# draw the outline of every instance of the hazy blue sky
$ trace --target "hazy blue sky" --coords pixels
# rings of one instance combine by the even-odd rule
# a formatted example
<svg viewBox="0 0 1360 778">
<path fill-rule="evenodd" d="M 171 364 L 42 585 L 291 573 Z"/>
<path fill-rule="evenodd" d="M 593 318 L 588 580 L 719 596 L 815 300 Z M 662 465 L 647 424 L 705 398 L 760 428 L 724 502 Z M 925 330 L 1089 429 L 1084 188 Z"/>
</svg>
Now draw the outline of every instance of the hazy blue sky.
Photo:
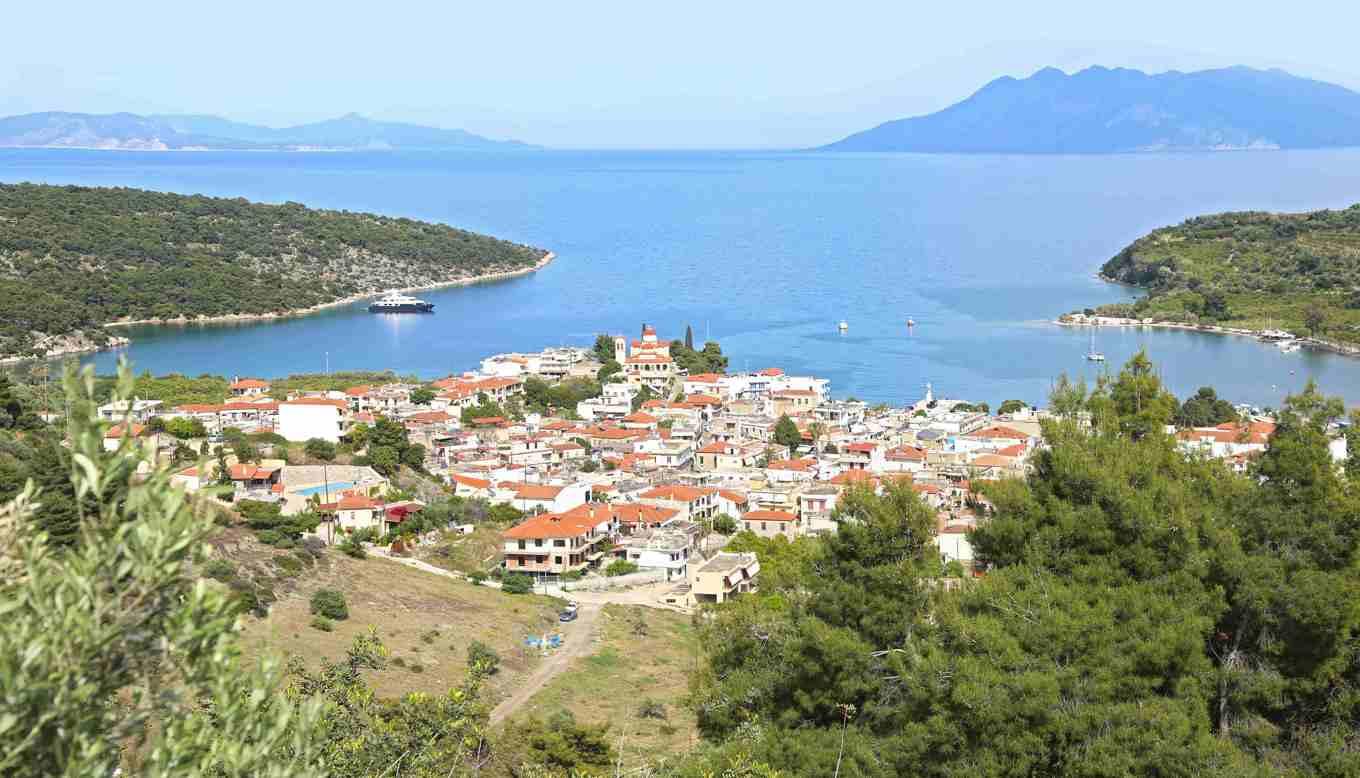
<svg viewBox="0 0 1360 778">
<path fill-rule="evenodd" d="M 882 121 L 934 110 L 956 101 L 999 74 L 1025 75 L 1047 64 L 1070 70 L 1097 63 L 1158 71 L 1243 64 L 1284 69 L 1360 88 L 1360 4 L 1334 1 L 1146 0 L 1136 3 L 982 0 L 967 2 L 756 2 L 524 2 L 236 0 L 229 2 L 68 0 L 58 3 L 10 3 L 0 14 L 0 114 L 48 110 L 212 113 L 274 125 L 315 120 L 353 111 L 380 118 L 421 122 L 558 147 L 785 147 L 818 144 Z"/>
</svg>

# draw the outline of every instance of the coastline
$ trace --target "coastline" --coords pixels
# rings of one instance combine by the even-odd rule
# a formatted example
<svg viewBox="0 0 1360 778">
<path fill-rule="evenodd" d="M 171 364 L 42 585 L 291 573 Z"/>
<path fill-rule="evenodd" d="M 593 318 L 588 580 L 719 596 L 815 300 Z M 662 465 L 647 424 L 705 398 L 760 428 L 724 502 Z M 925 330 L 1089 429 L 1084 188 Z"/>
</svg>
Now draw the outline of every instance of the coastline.
<svg viewBox="0 0 1360 778">
<path fill-rule="evenodd" d="M 105 328 L 113 328 L 140 325 L 177 325 L 256 321 L 305 316 L 331 308 L 346 306 L 391 291 L 409 293 L 494 282 L 531 274 L 544 268 L 555 259 L 555 253 L 549 251 L 537 262 L 529 267 L 419 285 L 359 293 L 333 301 L 303 308 L 285 311 L 253 314 L 229 314 L 214 316 L 182 317 L 170 318 L 122 319 L 100 325 Z"/>
<path fill-rule="evenodd" d="M 230 314 L 217 316 L 179 317 L 171 319 L 153 318 L 116 320 L 98 326 L 104 329 L 141 325 L 180 325 L 259 321 L 305 316 L 328 309 L 352 304 L 391 291 L 409 293 L 495 282 L 532 274 L 544 268 L 556 258 L 555 252 L 548 251 L 533 266 L 389 290 L 360 293 L 329 302 L 290 311 L 255 314 Z M 12 356 L 0 357 L 0 365 L 8 365 L 31 361 L 45 360 L 118 349 L 130 345 L 130 339 L 123 336 L 110 336 L 108 343 L 102 345 L 70 346 L 51 351 L 42 357 L 30 356 Z M 70 338 L 71 334 L 54 337 Z"/>
<path fill-rule="evenodd" d="M 1251 338 L 1265 344 L 1262 331 L 1244 328 L 1144 319 L 1103 316 L 1087 317 L 1083 314 L 1064 314 L 1051 322 L 1062 327 L 1118 327 L 1175 329 L 1200 333 Z M 1360 357 L 1360 346 L 1353 345 L 1312 337 L 1298 337 L 1293 341 L 1304 347 L 1351 357 Z"/>
</svg>

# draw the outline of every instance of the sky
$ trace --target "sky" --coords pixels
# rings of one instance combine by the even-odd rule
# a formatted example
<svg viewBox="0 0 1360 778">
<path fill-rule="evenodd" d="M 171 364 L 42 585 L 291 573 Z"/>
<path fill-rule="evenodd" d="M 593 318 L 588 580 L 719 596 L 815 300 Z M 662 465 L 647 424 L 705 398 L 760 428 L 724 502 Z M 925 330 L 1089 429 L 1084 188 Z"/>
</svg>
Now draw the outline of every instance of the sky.
<svg viewBox="0 0 1360 778">
<path fill-rule="evenodd" d="M 348 113 L 466 130 L 489 136 L 564 148 L 794 148 L 819 145 L 884 121 L 938 110 L 965 97 L 997 75 L 1025 76 L 1049 64 L 1070 71 L 1096 64 L 1160 71 L 1235 65 L 1274 67 L 1360 89 L 1360 49 L 1353 40 L 1360 23 L 1360 4 L 1326 0 L 1292 0 L 1284 13 L 1277 0 L 1145 0 L 1132 4 L 1030 0 L 823 2 L 740 0 L 684 2 L 541 2 L 237 0 L 227 3 L 144 0 L 120 3 L 67 0 L 61 3 L 16 3 L 4 10 L 0 36 L 0 115 L 40 111 L 206 113 L 275 126 L 314 121 Z"/>
</svg>

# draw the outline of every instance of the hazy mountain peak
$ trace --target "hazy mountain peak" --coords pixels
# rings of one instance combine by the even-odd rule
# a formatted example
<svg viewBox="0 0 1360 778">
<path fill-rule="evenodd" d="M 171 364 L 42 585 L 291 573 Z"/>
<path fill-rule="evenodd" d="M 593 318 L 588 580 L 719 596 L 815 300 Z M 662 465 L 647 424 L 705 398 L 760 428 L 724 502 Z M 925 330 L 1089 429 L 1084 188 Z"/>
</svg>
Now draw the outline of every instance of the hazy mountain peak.
<svg viewBox="0 0 1360 778">
<path fill-rule="evenodd" d="M 1279 69 L 1261 70 L 1241 66 L 1192 72 L 1169 71 L 1153 75 L 1134 69 L 1091 66 L 1070 75 L 1048 66 L 1023 79 L 999 77 L 962 101 L 934 114 L 888 122 L 824 147 L 829 150 L 987 153 L 1101 153 L 1158 150 L 1203 150 L 1330 147 L 1360 145 L 1360 94 L 1336 85 L 1295 76 Z"/>
</svg>

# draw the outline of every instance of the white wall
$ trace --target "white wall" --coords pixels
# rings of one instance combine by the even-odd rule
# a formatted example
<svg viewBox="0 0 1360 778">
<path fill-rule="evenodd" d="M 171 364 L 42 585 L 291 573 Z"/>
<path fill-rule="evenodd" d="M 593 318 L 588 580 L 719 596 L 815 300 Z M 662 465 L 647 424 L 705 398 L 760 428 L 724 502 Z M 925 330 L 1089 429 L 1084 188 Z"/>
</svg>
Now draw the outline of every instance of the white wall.
<svg viewBox="0 0 1360 778">
<path fill-rule="evenodd" d="M 303 441 L 313 438 L 319 438 L 333 442 L 339 442 L 341 428 L 339 408 L 327 405 L 299 404 L 282 403 L 279 407 L 278 433 L 290 441 Z"/>
</svg>

